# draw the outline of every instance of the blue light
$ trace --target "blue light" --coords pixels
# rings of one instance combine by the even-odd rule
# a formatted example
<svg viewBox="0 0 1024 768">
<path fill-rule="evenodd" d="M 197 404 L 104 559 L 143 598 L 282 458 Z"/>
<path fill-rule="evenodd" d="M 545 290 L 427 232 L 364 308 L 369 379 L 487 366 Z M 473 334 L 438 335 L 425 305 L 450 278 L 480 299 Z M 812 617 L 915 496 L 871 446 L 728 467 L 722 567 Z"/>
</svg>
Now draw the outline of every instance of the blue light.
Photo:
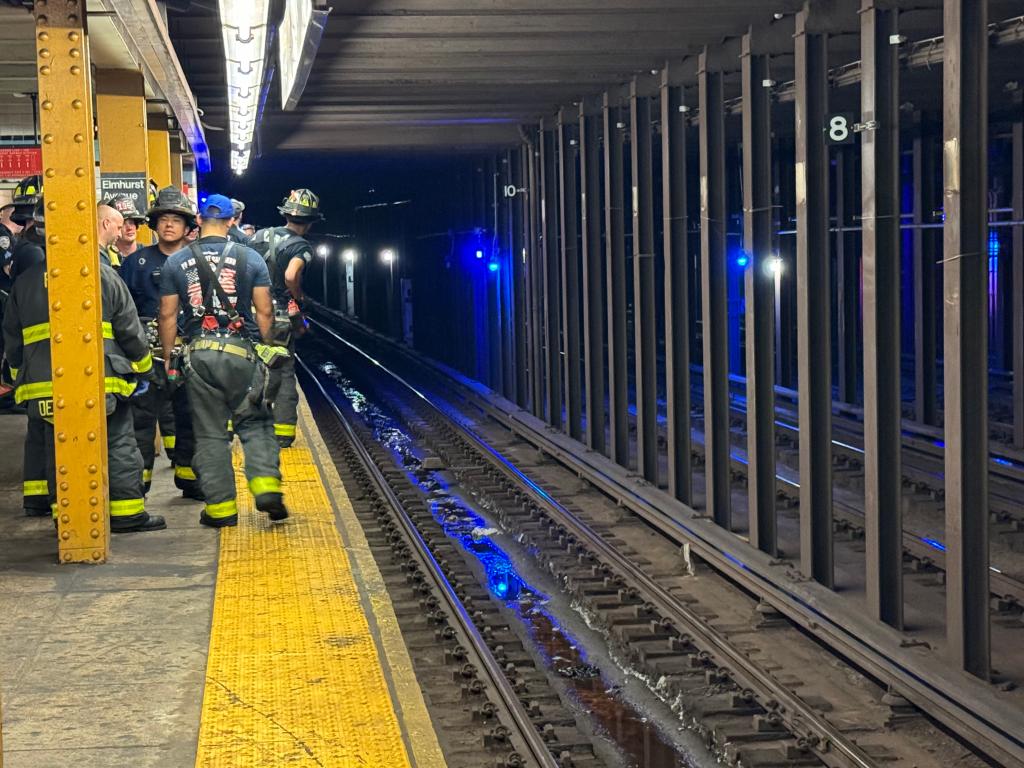
<svg viewBox="0 0 1024 768">
<path fill-rule="evenodd" d="M 498 262 L 488 262 L 488 270 L 493 273 L 498 272 L 499 268 Z"/>
<path fill-rule="evenodd" d="M 998 257 L 1000 253 L 1000 243 L 998 235 L 995 229 L 990 229 L 989 233 L 988 248 L 988 253 L 990 257 Z"/>
<path fill-rule="evenodd" d="M 740 254 L 736 259 L 736 263 L 738 267 L 742 268 L 746 268 L 750 262 L 750 257 L 746 254 Z"/>
<path fill-rule="evenodd" d="M 933 441 L 932 441 L 934 446 L 944 449 L 945 445 L 944 441 L 940 440 L 935 440 Z"/>
<path fill-rule="evenodd" d="M 475 255 L 476 259 L 483 259 L 484 254 L 483 251 L 478 249 L 477 251 L 476 249 Z"/>
<path fill-rule="evenodd" d="M 925 537 L 922 537 L 922 541 L 930 546 L 936 550 L 945 552 L 946 548 L 944 544 L 937 540 Z"/>
<path fill-rule="evenodd" d="M 1007 459 L 999 457 L 994 457 L 993 462 L 1003 466 L 1014 466 L 1013 462 Z"/>
</svg>

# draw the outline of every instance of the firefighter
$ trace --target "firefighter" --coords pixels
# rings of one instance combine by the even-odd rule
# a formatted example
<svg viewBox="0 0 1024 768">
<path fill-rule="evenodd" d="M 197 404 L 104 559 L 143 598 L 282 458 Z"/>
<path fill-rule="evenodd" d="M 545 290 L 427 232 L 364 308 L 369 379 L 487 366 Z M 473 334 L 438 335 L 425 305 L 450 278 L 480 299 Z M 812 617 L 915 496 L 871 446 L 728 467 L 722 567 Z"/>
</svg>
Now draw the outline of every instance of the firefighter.
<svg viewBox="0 0 1024 768">
<path fill-rule="evenodd" d="M 149 226 L 157 236 L 157 243 L 135 251 L 124 262 L 119 273 L 129 290 L 140 317 L 151 336 L 151 344 L 159 350 L 154 367 L 154 384 L 144 396 L 133 399 L 133 412 L 136 438 L 144 460 L 144 482 L 148 492 L 155 460 L 155 436 L 158 422 L 164 448 L 175 467 L 175 483 L 187 498 L 202 498 L 191 466 L 193 446 L 190 415 L 186 391 L 179 387 L 173 394 L 168 391 L 164 363 L 172 351 L 160 349 L 156 325 L 160 304 L 160 286 L 162 271 L 167 258 L 185 247 L 185 235 L 195 224 L 195 212 L 189 199 L 177 188 L 171 186 L 159 191 L 153 205 L 147 212 Z"/>
<path fill-rule="evenodd" d="M 258 510 L 267 512 L 272 523 L 287 519 L 281 487 L 278 446 L 274 438 L 272 413 L 265 399 L 269 377 L 267 366 L 286 349 L 268 347 L 260 342 L 270 336 L 273 314 L 269 275 L 265 261 L 250 248 L 227 239 L 234 208 L 227 197 L 210 194 L 200 209 L 200 239 L 168 259 L 163 268 L 159 325 L 162 347 L 171 349 L 178 331 L 178 310 L 184 307 L 183 332 L 186 345 L 181 367 L 169 366 L 166 375 L 173 386 L 183 379 L 191 402 L 195 445 L 194 465 L 206 503 L 199 522 L 212 528 L 237 525 L 236 488 L 227 423 L 230 419 L 244 447 L 246 476 Z"/>
<path fill-rule="evenodd" d="M 139 380 L 151 376 L 152 360 L 145 334 L 127 288 L 110 266 L 101 263 L 100 269 L 105 367 L 105 378 L 111 531 L 120 532 L 161 530 L 166 527 L 164 519 L 145 511 L 142 483 L 142 459 L 134 438 L 129 398 L 135 391 Z M 16 401 L 25 403 L 30 421 L 41 423 L 45 444 L 44 450 L 50 508 L 56 522 L 56 497 L 53 419 L 53 390 L 50 353 L 49 308 L 46 263 L 35 263 L 18 276 L 12 289 L 3 322 L 3 329 L 7 358 L 14 374 Z M 41 200 L 36 209 L 36 229 L 43 230 Z"/>
<path fill-rule="evenodd" d="M 107 204 L 122 214 L 123 223 L 119 237 L 109 249 L 109 254 L 112 265 L 116 268 L 123 265 L 127 258 L 136 252 L 141 248 L 138 242 L 138 228 L 146 223 L 147 217 L 138 210 L 132 197 L 125 195 L 120 195 L 109 200 Z"/>
<path fill-rule="evenodd" d="M 245 204 L 237 199 L 231 199 L 235 215 L 234 219 L 230 228 L 228 236 L 230 240 L 243 244 L 249 244 L 249 236 L 241 229 L 243 216 L 245 209 Z"/>
<path fill-rule="evenodd" d="M 22 180 L 15 189 L 13 200 L 14 210 L 9 218 L 22 229 L 11 253 L 10 262 L 6 267 L 12 286 L 18 276 L 33 266 L 45 263 L 44 239 L 42 233 L 42 176 L 33 176 Z M 46 516 L 50 514 L 50 489 L 47 477 L 43 421 L 29 418 L 23 449 L 23 511 L 26 516 Z M 12 382 L 14 378 L 14 371 L 9 371 Z"/>
<path fill-rule="evenodd" d="M 99 246 L 99 255 L 101 264 L 110 266 L 116 270 L 120 265 L 120 257 L 114 245 L 119 238 L 124 224 L 124 218 L 118 210 L 102 201 L 97 207 L 97 235 Z"/>
<path fill-rule="evenodd" d="M 271 384 L 271 398 L 273 405 L 275 434 L 282 448 L 292 446 L 296 433 L 298 396 L 294 365 L 295 340 L 306 331 L 302 310 L 303 299 L 302 276 L 305 267 L 312 257 L 312 247 L 305 237 L 315 222 L 322 220 L 318 197 L 308 189 L 298 189 L 291 192 L 278 209 L 287 222 L 284 227 L 270 228 L 258 231 L 251 241 L 252 246 L 266 258 L 272 281 L 272 290 L 275 308 L 274 343 L 286 346 L 291 354 L 283 365 L 274 371 Z"/>
</svg>

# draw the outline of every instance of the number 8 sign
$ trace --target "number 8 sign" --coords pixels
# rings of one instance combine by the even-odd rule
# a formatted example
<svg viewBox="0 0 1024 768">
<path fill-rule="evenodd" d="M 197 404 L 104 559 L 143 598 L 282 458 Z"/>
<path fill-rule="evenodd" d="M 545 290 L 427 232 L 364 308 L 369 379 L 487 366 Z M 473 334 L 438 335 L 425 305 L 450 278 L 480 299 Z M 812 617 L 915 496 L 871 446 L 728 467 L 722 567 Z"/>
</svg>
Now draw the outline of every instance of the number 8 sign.
<svg viewBox="0 0 1024 768">
<path fill-rule="evenodd" d="M 854 142 L 854 133 L 855 117 L 847 113 L 841 113 L 830 116 L 825 130 L 830 144 L 849 144 Z"/>
</svg>

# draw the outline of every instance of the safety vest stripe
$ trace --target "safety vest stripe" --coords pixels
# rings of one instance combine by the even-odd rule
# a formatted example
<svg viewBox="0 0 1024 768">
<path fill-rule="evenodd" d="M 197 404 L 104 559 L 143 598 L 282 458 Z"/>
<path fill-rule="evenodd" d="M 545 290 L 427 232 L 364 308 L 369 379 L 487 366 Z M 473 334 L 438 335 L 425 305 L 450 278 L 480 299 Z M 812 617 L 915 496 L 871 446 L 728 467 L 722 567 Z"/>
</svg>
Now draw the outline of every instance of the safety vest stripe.
<svg viewBox="0 0 1024 768">
<path fill-rule="evenodd" d="M 26 327 L 23 330 L 23 344 L 29 345 L 50 339 L 50 324 L 46 322 Z M 102 322 L 102 334 L 104 339 L 114 339 L 113 327 L 110 322 Z"/>
<path fill-rule="evenodd" d="M 296 437 L 296 425 L 292 424 L 280 424 L 274 423 L 274 432 L 276 436 L 291 437 Z"/>
<path fill-rule="evenodd" d="M 165 449 L 173 449 L 176 444 L 175 435 L 170 435 L 168 436 L 162 436 L 162 444 Z"/>
<path fill-rule="evenodd" d="M 189 480 L 193 481 L 197 479 L 197 477 L 193 469 L 189 466 L 175 466 L 174 473 L 175 477 L 179 479 Z"/>
<path fill-rule="evenodd" d="M 53 397 L 53 381 L 44 381 L 21 385 L 15 390 L 15 400 L 18 404 L 27 400 L 49 398 Z M 106 377 L 104 381 L 106 394 L 117 394 L 125 396 L 130 396 L 136 388 L 136 383 L 127 381 L 118 377 Z"/>
<path fill-rule="evenodd" d="M 23 496 L 41 496 L 48 495 L 48 480 L 29 480 L 23 482 Z"/>
<path fill-rule="evenodd" d="M 144 499 L 136 499 L 118 500 L 110 502 L 110 515 L 113 517 L 125 517 L 139 514 L 144 511 Z"/>
<path fill-rule="evenodd" d="M 279 478 L 273 477 L 254 477 L 249 482 L 249 488 L 252 494 L 256 496 L 267 493 L 281 493 L 281 482 Z"/>
<path fill-rule="evenodd" d="M 205 505 L 205 512 L 207 517 L 221 519 L 237 515 L 237 509 L 235 499 L 229 501 Z"/>
<path fill-rule="evenodd" d="M 136 373 L 143 374 L 151 370 L 153 365 L 153 359 L 151 354 L 147 353 L 143 358 L 138 361 L 131 363 L 132 370 Z"/>
</svg>

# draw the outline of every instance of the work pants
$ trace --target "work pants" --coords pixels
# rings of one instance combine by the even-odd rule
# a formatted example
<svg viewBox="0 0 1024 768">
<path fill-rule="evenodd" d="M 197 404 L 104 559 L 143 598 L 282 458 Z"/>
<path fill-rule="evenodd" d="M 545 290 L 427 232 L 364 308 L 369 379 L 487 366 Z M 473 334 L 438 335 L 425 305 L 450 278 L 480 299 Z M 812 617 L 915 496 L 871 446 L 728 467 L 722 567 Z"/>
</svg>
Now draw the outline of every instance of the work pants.
<svg viewBox="0 0 1024 768">
<path fill-rule="evenodd" d="M 161 408 L 157 418 L 161 436 L 162 445 L 165 453 L 169 461 L 173 464 L 175 460 L 176 434 L 177 434 L 175 417 L 172 398 L 165 393 Z"/>
<path fill-rule="evenodd" d="M 133 527 L 145 519 L 142 473 L 143 465 L 142 457 L 135 439 L 131 406 L 127 401 L 115 398 L 115 405 L 107 416 L 107 440 L 111 530 Z M 56 474 L 53 424 L 47 415 L 52 412 L 52 400 L 36 400 L 27 402 L 27 412 L 30 420 L 41 422 L 43 433 L 46 472 L 51 510 L 56 520 L 58 510 L 55 478 Z"/>
<path fill-rule="evenodd" d="M 294 359 L 295 345 L 293 341 L 287 344 L 290 356 L 271 372 L 271 379 L 269 394 L 274 420 L 273 425 L 275 435 L 281 447 L 290 447 L 294 441 L 296 434 L 298 398 L 298 393 Z"/>
<path fill-rule="evenodd" d="M 26 515 L 33 516 L 44 516 L 50 512 L 49 484 L 47 478 L 45 447 L 44 420 L 29 417 L 23 449 L 23 508 Z"/>
<path fill-rule="evenodd" d="M 194 463 L 206 502 L 205 515 L 209 518 L 224 522 L 237 518 L 236 486 L 231 453 L 231 439 L 226 427 L 229 419 L 243 446 L 245 474 L 258 509 L 270 501 L 281 501 L 281 485 L 279 463 L 279 448 L 274 436 L 273 416 L 263 397 L 265 368 L 254 355 L 250 344 L 244 340 L 231 338 L 216 340 L 225 350 L 193 348 L 190 353 L 189 369 L 186 374 L 186 384 L 192 409 L 192 423 L 195 440 Z"/>
<path fill-rule="evenodd" d="M 196 470 L 194 466 L 194 452 L 195 446 L 190 398 L 187 389 L 184 385 L 179 385 L 170 396 L 170 401 L 173 411 L 175 438 L 174 455 L 174 478 L 175 486 L 182 491 L 184 496 L 198 499 L 202 498 Z"/>
</svg>

